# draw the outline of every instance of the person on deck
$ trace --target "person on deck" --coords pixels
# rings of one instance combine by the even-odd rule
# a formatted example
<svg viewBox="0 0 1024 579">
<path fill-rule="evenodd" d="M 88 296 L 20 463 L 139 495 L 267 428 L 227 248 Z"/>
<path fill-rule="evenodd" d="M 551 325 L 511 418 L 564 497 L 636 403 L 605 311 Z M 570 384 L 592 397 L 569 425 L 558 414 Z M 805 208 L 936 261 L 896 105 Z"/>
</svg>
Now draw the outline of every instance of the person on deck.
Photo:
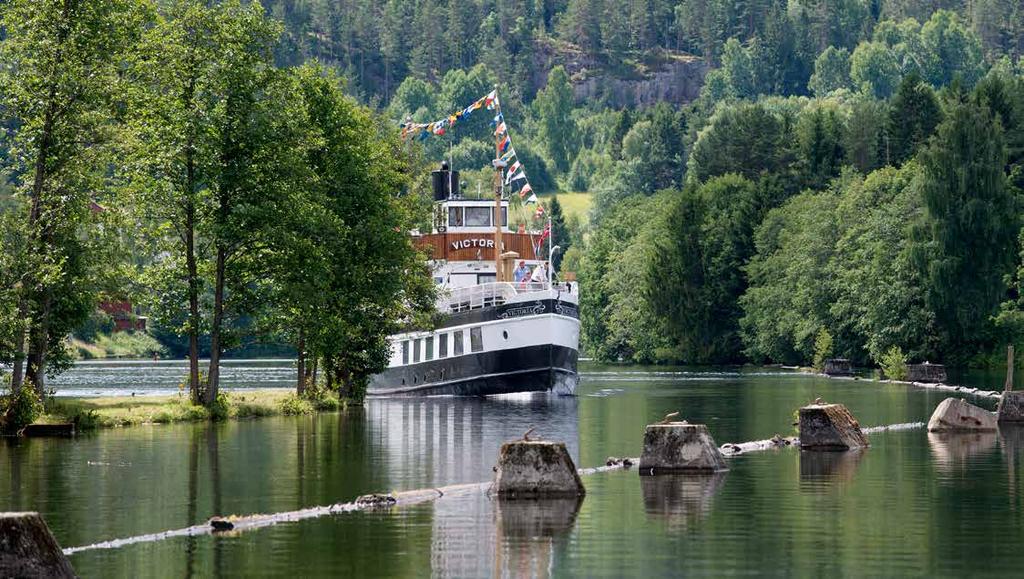
<svg viewBox="0 0 1024 579">
<path fill-rule="evenodd" d="M 534 270 L 531 277 L 530 276 L 530 281 L 534 283 L 543 283 L 547 282 L 547 276 L 546 263 L 542 263 L 537 266 Z"/>
<path fill-rule="evenodd" d="M 518 283 L 527 281 L 530 275 L 530 270 L 525 261 L 520 261 L 516 270 L 514 270 L 514 281 Z"/>
</svg>

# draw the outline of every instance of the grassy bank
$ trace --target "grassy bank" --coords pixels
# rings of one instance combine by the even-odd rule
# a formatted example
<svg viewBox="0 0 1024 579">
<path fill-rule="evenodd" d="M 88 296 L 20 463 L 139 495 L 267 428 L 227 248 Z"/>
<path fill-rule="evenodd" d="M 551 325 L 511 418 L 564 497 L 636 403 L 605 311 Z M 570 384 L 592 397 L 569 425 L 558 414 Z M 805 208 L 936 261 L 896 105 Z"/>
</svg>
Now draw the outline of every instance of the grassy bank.
<svg viewBox="0 0 1024 579">
<path fill-rule="evenodd" d="M 186 397 L 177 395 L 167 396 L 108 397 L 86 398 L 54 398 L 48 401 L 45 412 L 36 423 L 75 423 L 82 431 L 92 428 L 207 421 L 215 418 L 220 419 L 234 419 L 281 415 L 299 415 L 338 410 L 342 405 L 334 394 L 325 394 L 315 401 L 297 397 L 293 390 L 279 389 L 268 389 L 247 392 L 222 394 L 224 404 L 213 413 L 205 407 L 192 405 Z"/>
<path fill-rule="evenodd" d="M 98 333 L 92 341 L 85 341 L 75 337 L 71 338 L 72 351 L 78 359 L 127 358 L 149 358 L 155 354 L 163 356 L 165 348 L 152 336 L 145 332 L 132 332 Z"/>
</svg>

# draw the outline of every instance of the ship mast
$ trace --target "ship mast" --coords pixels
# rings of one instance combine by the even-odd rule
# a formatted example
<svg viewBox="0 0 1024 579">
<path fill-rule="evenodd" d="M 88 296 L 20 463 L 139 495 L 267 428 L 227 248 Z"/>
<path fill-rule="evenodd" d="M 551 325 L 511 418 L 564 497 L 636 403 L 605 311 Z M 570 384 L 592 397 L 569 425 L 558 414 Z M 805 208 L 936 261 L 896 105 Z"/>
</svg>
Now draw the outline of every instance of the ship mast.
<svg viewBox="0 0 1024 579">
<path fill-rule="evenodd" d="M 495 130 L 495 158 L 494 167 L 495 171 L 494 184 L 495 206 L 494 218 L 495 228 L 494 241 L 496 281 L 501 282 L 507 281 L 505 274 L 501 257 L 503 245 L 502 218 L 502 171 L 504 163 L 501 162 L 501 144 L 502 136 L 499 131 Z M 500 118 L 501 114 L 500 102 L 497 92 L 498 88 L 495 84 L 494 97 L 496 116 Z"/>
</svg>

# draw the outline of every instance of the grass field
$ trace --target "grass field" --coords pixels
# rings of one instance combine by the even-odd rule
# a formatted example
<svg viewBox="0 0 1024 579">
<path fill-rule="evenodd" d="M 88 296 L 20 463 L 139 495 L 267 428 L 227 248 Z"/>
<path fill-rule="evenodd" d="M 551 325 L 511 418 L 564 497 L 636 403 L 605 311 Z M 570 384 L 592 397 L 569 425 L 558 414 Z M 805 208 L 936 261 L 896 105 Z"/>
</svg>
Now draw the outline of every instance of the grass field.
<svg viewBox="0 0 1024 579">
<path fill-rule="evenodd" d="M 585 223 L 587 222 L 591 206 L 592 199 L 592 195 L 588 193 L 574 192 L 570 193 L 562 193 L 556 194 L 566 216 L 577 215 Z M 553 195 L 546 194 L 538 197 L 546 203 Z"/>
<path fill-rule="evenodd" d="M 134 396 L 83 398 L 52 398 L 47 402 L 45 412 L 36 423 L 74 423 L 82 429 L 182 422 L 192 422 L 209 420 L 213 417 L 208 409 L 190 404 L 187 396 Z M 328 394 L 316 401 L 297 398 L 293 389 L 262 389 L 243 393 L 239 392 L 225 394 L 226 407 L 221 418 L 247 418 L 265 416 L 311 414 L 318 411 L 330 411 L 339 409 L 341 404 L 335 395 Z"/>
</svg>

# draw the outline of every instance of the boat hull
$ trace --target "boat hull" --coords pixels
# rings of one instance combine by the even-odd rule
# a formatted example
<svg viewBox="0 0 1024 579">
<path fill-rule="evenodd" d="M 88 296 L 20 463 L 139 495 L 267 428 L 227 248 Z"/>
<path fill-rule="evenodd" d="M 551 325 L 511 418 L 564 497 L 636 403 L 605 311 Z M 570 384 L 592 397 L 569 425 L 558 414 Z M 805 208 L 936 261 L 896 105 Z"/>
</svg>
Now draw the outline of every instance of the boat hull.
<svg viewBox="0 0 1024 579">
<path fill-rule="evenodd" d="M 550 391 L 564 395 L 574 395 L 578 379 L 577 369 L 578 351 L 574 348 L 554 344 L 543 344 L 469 354 L 455 358 L 448 358 L 391 368 L 372 377 L 368 390 L 370 396 L 422 396 L 437 395 L 478 396 L 524 392 L 539 392 Z"/>
</svg>

